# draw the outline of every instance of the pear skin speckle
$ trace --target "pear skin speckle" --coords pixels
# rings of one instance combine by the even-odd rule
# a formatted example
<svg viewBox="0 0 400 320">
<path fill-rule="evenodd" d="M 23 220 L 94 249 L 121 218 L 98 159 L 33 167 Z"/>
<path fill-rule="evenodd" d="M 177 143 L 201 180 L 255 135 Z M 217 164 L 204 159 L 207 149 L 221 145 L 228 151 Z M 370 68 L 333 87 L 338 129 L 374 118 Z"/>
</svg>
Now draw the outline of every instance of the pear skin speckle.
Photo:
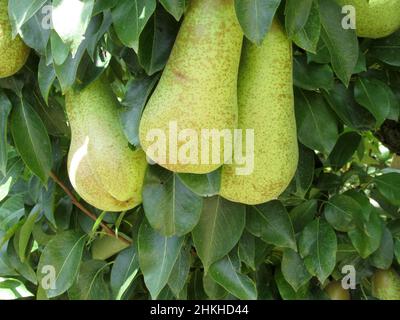
<svg viewBox="0 0 400 320">
<path fill-rule="evenodd" d="M 373 39 L 386 37 L 393 33 L 400 28 L 400 0 L 370 0 L 369 2 L 366 0 L 337 0 L 338 3 L 343 6 L 348 5 L 354 6 L 356 10 L 356 32 L 359 37 L 373 38 Z"/>
<path fill-rule="evenodd" d="M 286 188 L 295 174 L 298 161 L 298 147 L 294 109 L 293 81 L 292 76 L 292 50 L 290 42 L 277 21 L 274 21 L 270 31 L 262 45 L 258 47 L 248 41 L 245 41 L 239 75 L 238 93 L 239 115 L 239 129 L 254 129 L 254 171 L 249 175 L 236 175 L 236 169 L 241 166 L 236 164 L 223 166 L 221 180 L 221 195 L 231 201 L 254 205 L 263 203 L 277 198 Z"/>
<path fill-rule="evenodd" d="M 68 161 L 68 171 L 72 185 L 82 198 L 93 206 L 106 211 L 122 211 L 130 209 L 140 204 L 142 200 L 141 194 L 144 177 L 147 166 L 145 153 L 140 149 L 134 151 L 130 148 L 119 121 L 118 108 L 118 103 L 111 89 L 104 79 L 98 79 L 82 91 L 72 90 L 66 93 L 66 108 L 71 130 L 71 143 Z"/>
<path fill-rule="evenodd" d="M 147 152 L 152 142 L 146 139 L 149 132 L 154 129 L 160 129 L 169 137 L 169 124 L 176 121 L 179 130 L 193 129 L 200 138 L 202 129 L 233 130 L 237 124 L 237 80 L 243 36 L 241 29 L 236 17 L 233 0 L 192 0 L 186 14 L 170 57 L 159 83 L 155 91 L 150 99 L 141 119 L 140 130 L 140 139 L 143 149 Z M 224 149 L 220 148 L 221 162 L 216 164 L 194 163 L 188 164 L 178 163 L 174 164 L 168 161 L 159 164 L 172 171 L 188 173 L 209 173 L 222 165 Z M 171 147 L 167 139 L 166 151 L 168 156 Z M 201 155 L 201 144 L 198 143 L 198 154 Z M 178 141 L 178 149 L 183 145 Z"/>
<path fill-rule="evenodd" d="M 11 26 L 9 21 L 8 10 L 8 0 L 0 0 L 0 53 L 1 51 L 0 60 L 0 78 L 4 78 L 9 77 L 13 75 L 19 71 L 25 64 L 30 52 L 30 50 L 23 42 L 18 35 L 14 40 L 12 37 L 12 31 Z"/>
</svg>

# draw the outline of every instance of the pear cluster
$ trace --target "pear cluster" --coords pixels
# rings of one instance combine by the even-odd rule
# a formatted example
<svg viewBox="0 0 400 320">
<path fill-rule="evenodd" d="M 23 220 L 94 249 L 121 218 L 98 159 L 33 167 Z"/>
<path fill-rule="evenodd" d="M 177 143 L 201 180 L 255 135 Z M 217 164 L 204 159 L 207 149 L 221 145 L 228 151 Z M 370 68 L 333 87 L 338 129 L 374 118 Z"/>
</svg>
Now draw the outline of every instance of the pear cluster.
<svg viewBox="0 0 400 320">
<path fill-rule="evenodd" d="M 208 128 L 219 130 L 252 129 L 254 134 L 253 171 L 240 176 L 237 169 L 241 166 L 234 161 L 236 154 L 231 154 L 232 161 L 222 167 L 221 195 L 229 200 L 249 204 L 259 204 L 276 198 L 282 193 L 292 179 L 297 167 L 298 153 L 294 107 L 292 71 L 292 51 L 291 44 L 278 22 L 274 22 L 268 35 L 260 48 L 246 40 L 243 47 L 243 35 L 235 13 L 233 1 L 213 0 L 194 0 L 186 15 L 168 63 L 158 85 L 145 110 L 141 121 L 140 130 L 141 145 L 150 157 L 149 133 L 157 129 L 168 131 L 168 123 L 175 120 L 181 128 L 194 128 L 202 137 L 201 129 Z M 220 147 L 221 162 L 212 165 L 184 163 L 173 164 L 167 163 L 158 163 L 168 169 L 177 172 L 200 174 L 208 173 L 224 165 L 222 154 L 227 151 Z M 244 150 L 248 142 L 242 133 Z M 167 142 L 166 152 L 168 155 L 171 147 Z M 199 143 L 198 148 L 204 147 Z"/>
</svg>

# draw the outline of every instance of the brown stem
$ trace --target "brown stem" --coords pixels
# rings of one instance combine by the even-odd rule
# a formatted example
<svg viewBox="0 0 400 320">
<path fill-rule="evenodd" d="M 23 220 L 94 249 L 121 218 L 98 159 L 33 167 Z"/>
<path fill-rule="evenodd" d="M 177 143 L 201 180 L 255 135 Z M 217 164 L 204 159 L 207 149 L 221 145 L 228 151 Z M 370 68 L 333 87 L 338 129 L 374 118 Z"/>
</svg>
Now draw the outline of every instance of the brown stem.
<svg viewBox="0 0 400 320">
<path fill-rule="evenodd" d="M 73 194 L 53 172 L 50 172 L 50 176 L 64 191 L 71 200 L 73 204 L 74 205 L 78 208 L 86 215 L 94 221 L 96 221 L 97 217 L 80 203 Z M 101 222 L 100 225 L 105 232 L 109 235 L 116 238 L 125 243 L 129 245 L 133 244 L 132 243 L 131 241 L 123 237 L 118 237 L 112 229 L 108 227 L 105 223 Z"/>
</svg>

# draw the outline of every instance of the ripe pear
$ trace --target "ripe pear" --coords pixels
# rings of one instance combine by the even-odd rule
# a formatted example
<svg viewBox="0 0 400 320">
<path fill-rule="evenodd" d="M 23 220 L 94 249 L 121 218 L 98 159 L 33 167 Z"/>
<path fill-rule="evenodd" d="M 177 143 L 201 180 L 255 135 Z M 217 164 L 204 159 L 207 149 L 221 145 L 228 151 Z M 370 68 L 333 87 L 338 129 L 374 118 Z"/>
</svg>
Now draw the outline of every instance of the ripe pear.
<svg viewBox="0 0 400 320">
<path fill-rule="evenodd" d="M 351 296 L 350 295 L 349 290 L 344 289 L 340 281 L 332 281 L 326 286 L 324 290 L 327 294 L 331 300 L 351 300 Z"/>
<path fill-rule="evenodd" d="M 377 298 L 381 300 L 400 300 L 400 276 L 393 268 L 388 270 L 377 270 L 374 274 L 372 278 L 372 295 Z"/>
<path fill-rule="evenodd" d="M 91 205 L 105 211 L 123 211 L 128 210 L 140 204 L 142 200 L 141 194 L 145 171 L 147 167 L 146 157 L 142 149 L 133 150 L 130 148 L 119 121 L 118 109 L 118 102 L 110 87 L 104 78 L 100 78 L 81 91 L 72 89 L 66 93 L 66 109 L 71 129 L 71 143 L 68 160 L 68 171 L 71 184 L 81 197 Z"/>
<path fill-rule="evenodd" d="M 400 28 L 400 0 L 337 0 L 339 4 L 343 6 L 348 5 L 354 6 L 356 10 L 356 32 L 359 37 L 373 38 L 373 39 L 385 37 L 393 33 Z"/>
<path fill-rule="evenodd" d="M 29 55 L 30 50 L 23 42 L 18 35 L 14 40 L 12 37 L 12 31 L 9 19 L 8 12 L 8 0 L 0 0 L 0 69 L 0 78 L 5 78 L 13 75 L 21 69 L 25 63 Z"/>
<path fill-rule="evenodd" d="M 243 130 L 250 129 L 254 130 L 254 170 L 245 174 L 239 174 L 238 170 L 242 167 L 237 161 L 232 164 L 224 165 L 222 170 L 220 194 L 225 198 L 232 201 L 251 205 L 260 204 L 277 198 L 286 188 L 295 174 L 298 161 L 298 147 L 294 109 L 294 100 L 292 70 L 292 46 L 282 28 L 277 21 L 273 21 L 271 28 L 263 44 L 259 47 L 245 40 L 239 74 L 238 91 L 239 119 L 239 128 Z M 243 131 L 243 155 L 247 148 L 249 141 Z M 241 150 L 235 150 L 236 153 Z"/>
<path fill-rule="evenodd" d="M 141 119 L 140 130 L 140 141 L 149 158 L 166 168 L 175 172 L 203 174 L 211 172 L 221 166 L 224 160 L 223 139 L 218 139 L 218 134 L 213 134 L 214 138 L 220 141 L 222 148 L 213 148 L 211 139 L 205 138 L 208 149 L 202 145 L 202 129 L 231 130 L 237 126 L 237 79 L 243 36 L 241 29 L 236 17 L 233 0 L 192 0 L 179 32 L 168 62 L 157 87 L 149 101 Z M 157 139 L 152 140 L 151 136 L 156 130 L 165 134 L 166 141 L 161 143 L 166 155 L 165 160 L 161 159 L 163 152 L 151 151 Z M 168 135 L 173 134 L 172 123 L 176 123 L 178 135 L 188 129 L 193 133 L 192 138 L 170 139 Z M 188 146 L 186 142 L 193 142 L 191 150 L 184 154 L 188 155 L 188 160 L 176 155 L 183 150 L 182 146 Z M 201 159 L 202 150 L 205 156 Z M 199 139 L 197 144 L 194 137 Z M 233 156 L 230 152 L 229 159 Z"/>
</svg>

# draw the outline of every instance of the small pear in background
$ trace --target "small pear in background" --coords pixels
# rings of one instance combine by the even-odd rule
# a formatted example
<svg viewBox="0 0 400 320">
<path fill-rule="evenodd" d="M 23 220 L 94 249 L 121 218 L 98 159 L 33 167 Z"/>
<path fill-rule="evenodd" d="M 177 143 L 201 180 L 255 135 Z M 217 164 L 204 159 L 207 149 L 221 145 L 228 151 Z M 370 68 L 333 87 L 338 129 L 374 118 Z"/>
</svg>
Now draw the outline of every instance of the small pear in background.
<svg viewBox="0 0 400 320">
<path fill-rule="evenodd" d="M 356 32 L 359 37 L 373 38 L 373 39 L 385 37 L 400 29 L 400 0 L 337 0 L 339 4 L 343 6 L 348 5 L 354 6 L 356 10 Z"/>
<path fill-rule="evenodd" d="M 105 211 L 123 211 L 128 210 L 140 204 L 142 200 L 141 194 L 145 171 L 147 167 L 147 162 L 143 149 L 132 150 L 124 134 L 119 121 L 118 109 L 118 102 L 110 87 L 104 78 L 100 78 L 81 91 L 72 90 L 66 93 L 66 109 L 71 129 L 71 143 L 68 161 L 68 170 L 71 183 L 74 188 L 83 199 L 93 206 Z"/>
<path fill-rule="evenodd" d="M 400 300 L 400 276 L 393 268 L 388 270 L 376 270 L 371 280 L 372 286 L 372 295 L 377 298 L 381 300 Z"/>
<path fill-rule="evenodd" d="M 5 78 L 13 75 L 19 71 L 24 65 L 29 55 L 30 50 L 23 42 L 18 35 L 14 40 L 12 37 L 12 31 L 9 19 L 8 12 L 8 0 L 0 0 L 0 69 L 0 78 Z"/>
<path fill-rule="evenodd" d="M 248 204 L 260 204 L 277 198 L 286 188 L 295 174 L 298 161 L 298 147 L 294 109 L 294 100 L 292 70 L 292 46 L 279 23 L 275 20 L 262 45 L 259 47 L 246 40 L 244 45 L 239 75 L 238 92 L 239 116 L 239 128 L 244 130 L 249 129 L 254 129 L 254 170 L 248 175 L 238 175 L 237 169 L 243 166 L 236 163 L 229 165 L 224 165 L 222 170 L 220 194 L 225 198 L 232 201 Z M 243 140 L 243 152 L 245 152 L 248 141 Z M 246 136 L 243 131 L 243 138 Z"/>
<path fill-rule="evenodd" d="M 209 173 L 222 165 L 224 152 L 223 147 L 215 151 L 209 144 L 208 161 L 201 161 L 201 152 L 205 150 L 200 143 L 202 129 L 231 130 L 237 126 L 237 79 L 243 35 L 236 17 L 233 0 L 192 0 L 188 8 L 168 62 L 158 85 L 149 101 L 141 119 L 140 130 L 140 138 L 141 144 L 148 157 L 171 171 L 186 173 Z M 154 130 L 159 130 L 169 138 L 171 123 L 176 122 L 178 132 L 189 129 L 196 134 L 199 140 L 195 147 L 198 157 L 192 157 L 195 161 L 183 161 L 178 157 L 169 157 L 170 153 L 175 154 L 173 145 L 174 141 L 167 139 L 164 145 L 167 157 L 164 161 L 157 161 L 150 151 L 154 141 L 148 138 Z M 181 150 L 188 140 L 182 139 L 177 142 L 177 149 Z M 213 163 L 211 154 L 218 151 L 217 161 Z"/>
</svg>

